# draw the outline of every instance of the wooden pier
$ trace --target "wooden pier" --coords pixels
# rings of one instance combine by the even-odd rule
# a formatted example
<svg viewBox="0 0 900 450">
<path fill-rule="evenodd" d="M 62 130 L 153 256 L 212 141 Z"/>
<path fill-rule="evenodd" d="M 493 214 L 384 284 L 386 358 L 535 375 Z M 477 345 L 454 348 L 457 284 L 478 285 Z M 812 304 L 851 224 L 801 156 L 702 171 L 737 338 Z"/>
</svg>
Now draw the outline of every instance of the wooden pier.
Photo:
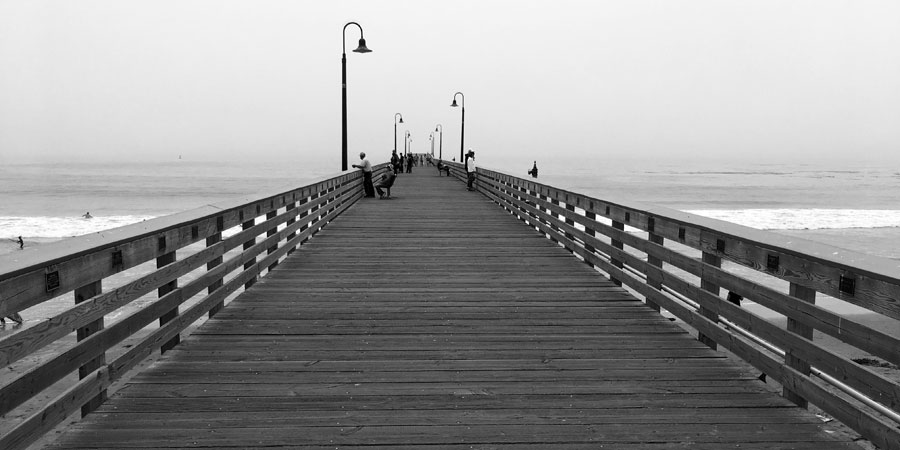
<svg viewBox="0 0 900 450">
<path fill-rule="evenodd" d="M 439 177 L 434 168 L 417 168 L 413 174 L 400 174 L 389 200 L 362 198 L 262 278 L 94 410 L 55 440 L 50 448 L 194 448 L 543 449 L 784 448 L 807 449 L 856 448 L 854 443 L 831 437 L 815 416 L 767 389 L 757 378 L 761 372 L 715 351 L 554 242 L 505 211 L 482 192 L 470 192 L 454 177 Z"/>
</svg>

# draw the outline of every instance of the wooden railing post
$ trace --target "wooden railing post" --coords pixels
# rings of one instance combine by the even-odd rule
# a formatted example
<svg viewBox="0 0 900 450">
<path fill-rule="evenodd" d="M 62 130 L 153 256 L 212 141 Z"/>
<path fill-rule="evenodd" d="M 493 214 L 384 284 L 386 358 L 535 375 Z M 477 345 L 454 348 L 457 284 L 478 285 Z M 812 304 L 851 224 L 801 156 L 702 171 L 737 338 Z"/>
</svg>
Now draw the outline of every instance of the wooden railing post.
<svg viewBox="0 0 900 450">
<path fill-rule="evenodd" d="M 309 210 L 307 209 L 303 209 L 298 216 L 298 219 L 302 219 L 307 217 L 309 214 Z M 306 231 L 309 227 L 309 226 L 310 225 L 306 224 L 300 227 L 300 232 Z M 306 243 L 307 242 L 309 238 L 307 237 L 301 241 L 301 245 Z M 306 201 L 310 200 L 311 199 L 307 197 Z"/>
<path fill-rule="evenodd" d="M 705 276 L 701 276 L 701 288 L 718 296 L 720 292 L 720 287 L 712 281 L 708 280 Z M 702 257 L 702 261 L 707 264 L 717 267 L 721 267 L 721 258 L 715 254 L 706 252 L 703 252 Z M 701 305 L 698 312 L 702 315 L 717 323 L 719 319 L 718 314 Z M 702 333 L 698 333 L 698 340 L 713 349 L 717 349 L 717 343 L 707 336 Z"/>
<path fill-rule="evenodd" d="M 541 218 L 540 221 L 544 224 L 554 229 L 557 228 L 552 224 L 552 220 Z M 549 199 L 548 197 L 537 191 L 537 196 L 543 201 L 548 201 Z M 541 205 L 539 205 L 538 208 L 541 212 L 545 214 L 549 214 L 548 209 Z M 557 243 L 559 242 L 553 235 L 548 233 L 547 235 L 552 242 Z"/>
<path fill-rule="evenodd" d="M 534 229 L 539 231 L 540 229 L 537 223 L 541 221 L 537 213 L 528 212 L 530 219 L 530 224 Z M 527 192 L 532 198 L 538 197 L 539 194 L 536 191 L 528 189 Z M 537 201 L 531 201 L 531 205 L 539 208 Z"/>
<path fill-rule="evenodd" d="M 652 287 L 658 290 L 662 290 L 662 282 L 659 278 L 648 273 L 647 276 L 647 284 Z M 647 254 L 647 260 L 648 264 L 662 269 L 663 265 L 662 260 L 657 257 Z M 664 245 L 664 239 L 663 237 L 652 232 L 649 232 L 649 238 L 650 242 L 660 245 Z M 646 299 L 646 304 L 656 311 L 660 311 L 660 306 L 649 299 Z"/>
<path fill-rule="evenodd" d="M 102 291 L 102 281 L 99 280 L 74 290 L 75 304 L 81 303 L 88 299 L 100 294 Z M 100 318 L 76 330 L 76 337 L 79 342 L 104 329 L 104 319 Z M 105 353 L 104 353 L 89 361 L 79 368 L 79 379 L 83 379 L 106 363 Z M 81 406 L 81 412 L 82 418 L 97 409 L 107 398 L 107 390 L 104 389 L 95 397 L 88 402 Z"/>
<path fill-rule="evenodd" d="M 571 245 L 574 247 L 574 243 L 575 239 L 574 235 L 567 232 L 566 231 L 565 235 L 568 240 L 573 243 Z M 573 213 L 575 212 L 575 206 L 566 202 L 565 209 Z M 571 218 L 565 217 L 564 222 L 568 225 L 574 227 L 575 223 Z M 569 251 L 574 253 L 575 248 L 570 248 Z"/>
<path fill-rule="evenodd" d="M 624 246 L 622 241 L 614 239 L 611 239 L 611 246 L 620 250 L 624 250 Z M 623 262 L 611 256 L 611 264 L 615 267 L 621 269 L 625 268 Z M 612 227 L 617 230 L 624 231 L 624 223 L 613 220 L 612 223 Z M 610 277 L 610 279 L 614 284 L 618 286 L 622 286 L 622 282 L 614 277 Z"/>
<path fill-rule="evenodd" d="M 251 217 L 251 219 L 247 220 L 242 223 L 242 230 L 246 230 L 252 228 L 255 224 L 255 217 Z M 243 250 L 247 250 L 252 247 L 256 244 L 256 239 L 255 237 L 243 243 Z M 256 258 L 253 258 L 245 263 L 243 267 L 245 271 L 252 268 L 256 263 Z M 245 283 L 244 288 L 248 289 L 254 285 L 258 279 L 255 275 Z"/>
<path fill-rule="evenodd" d="M 288 228 L 296 222 L 296 215 L 292 215 L 286 222 L 286 226 Z M 286 211 L 290 212 L 296 209 L 297 204 L 295 201 L 290 203 L 286 207 Z M 296 236 L 296 232 L 292 232 L 287 235 L 286 241 L 289 242 Z M 288 250 L 287 254 L 289 255 L 293 253 L 296 249 L 296 247 L 293 247 Z"/>
<path fill-rule="evenodd" d="M 597 232 L 586 224 L 585 227 L 585 233 L 590 236 L 595 237 Z M 596 214 L 590 211 L 586 211 L 585 214 L 586 218 L 592 221 L 596 219 Z M 585 250 L 589 253 L 595 253 L 596 249 L 591 245 L 585 243 Z M 585 261 L 590 267 L 596 267 L 591 262 Z M 593 205 L 590 207 L 593 208 Z"/>
<path fill-rule="evenodd" d="M 157 258 L 157 268 L 161 268 L 176 261 L 176 252 L 172 251 Z M 178 288 L 178 284 L 177 278 L 158 288 L 158 297 L 162 297 Z M 160 327 L 174 319 L 179 315 L 179 308 L 177 307 L 160 316 L 159 321 Z M 165 343 L 160 347 L 161 353 L 164 353 L 177 345 L 180 341 L 180 335 L 176 335 L 170 340 Z"/>
<path fill-rule="evenodd" d="M 278 247 L 278 243 L 274 242 L 267 250 L 267 254 L 271 254 L 277 251 Z M 276 209 L 266 214 L 266 219 L 269 220 L 274 219 L 278 214 Z M 267 231 L 267 237 L 271 237 L 277 233 L 277 227 L 273 227 Z M 267 271 L 272 271 L 278 264 L 277 258 L 270 266 L 269 265 Z"/>
<path fill-rule="evenodd" d="M 815 303 L 816 291 L 811 289 L 791 282 L 789 289 L 790 296 L 794 297 L 806 302 Z M 805 361 L 799 358 L 793 354 L 790 348 L 786 348 L 785 361 L 787 365 L 806 375 L 810 375 L 810 365 Z M 787 317 L 787 330 L 810 340 L 813 338 L 813 328 L 797 321 L 791 317 Z M 808 403 L 806 399 L 785 387 L 783 387 L 783 396 L 794 403 L 803 408 L 808 408 Z"/>
<path fill-rule="evenodd" d="M 206 238 L 206 246 L 211 247 L 222 240 L 222 233 L 219 232 Z M 219 256 L 209 261 L 206 266 L 208 272 L 210 270 L 223 263 L 223 256 Z M 207 293 L 211 294 L 217 289 L 223 285 L 223 279 L 219 278 L 210 284 L 207 289 Z M 208 317 L 212 317 L 224 307 L 224 299 L 223 301 L 213 306 L 208 313 Z"/>
<path fill-rule="evenodd" d="M 561 231 L 557 224 L 557 220 L 561 217 L 554 212 L 550 211 L 550 215 L 553 220 L 549 222 L 551 228 L 558 233 Z M 548 198 L 551 204 L 556 206 L 560 206 L 560 202 L 554 198 Z M 550 239 L 555 243 L 559 243 L 559 240 L 554 237 Z"/>
<path fill-rule="evenodd" d="M 317 212 L 322 207 L 317 203 L 309 209 L 308 214 L 314 216 L 310 223 L 309 228 L 319 227 L 318 223 L 321 218 L 321 214 Z M 320 196 L 320 192 L 317 191 L 310 196 L 310 201 L 318 200 Z M 311 232 L 315 233 L 319 230 L 317 228 Z"/>
</svg>

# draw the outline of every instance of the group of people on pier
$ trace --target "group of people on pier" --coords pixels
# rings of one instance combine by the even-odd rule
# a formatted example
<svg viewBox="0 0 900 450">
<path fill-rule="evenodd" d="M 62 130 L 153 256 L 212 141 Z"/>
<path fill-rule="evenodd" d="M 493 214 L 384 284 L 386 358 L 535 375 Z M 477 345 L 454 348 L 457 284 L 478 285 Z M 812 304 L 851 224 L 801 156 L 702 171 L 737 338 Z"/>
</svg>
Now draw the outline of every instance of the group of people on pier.
<svg viewBox="0 0 900 450">
<path fill-rule="evenodd" d="M 415 166 L 424 166 L 426 159 L 425 154 L 408 154 L 398 155 L 396 150 L 393 150 L 390 162 L 394 169 L 398 173 L 404 173 L 404 167 L 405 169 L 405 173 L 412 173 L 412 168 Z"/>
<path fill-rule="evenodd" d="M 385 198 L 385 192 L 381 189 L 386 189 L 387 197 L 390 197 L 390 189 L 399 173 L 403 173 L 404 167 L 407 173 L 411 173 L 414 165 L 434 164 L 430 155 L 422 154 L 406 154 L 398 156 L 397 151 L 393 150 L 387 172 L 383 175 L 376 186 L 372 179 L 373 169 L 364 152 L 359 153 L 360 163 L 351 166 L 359 169 L 363 172 L 365 197 L 375 197 L 376 189 L 380 198 Z M 470 148 L 466 154 L 464 165 L 467 176 L 467 190 L 473 191 L 476 177 L 475 151 Z M 438 159 L 437 166 L 438 172 L 446 171 L 449 177 L 449 167 Z M 538 170 L 535 160 L 533 167 L 527 173 L 536 179 Z"/>
</svg>

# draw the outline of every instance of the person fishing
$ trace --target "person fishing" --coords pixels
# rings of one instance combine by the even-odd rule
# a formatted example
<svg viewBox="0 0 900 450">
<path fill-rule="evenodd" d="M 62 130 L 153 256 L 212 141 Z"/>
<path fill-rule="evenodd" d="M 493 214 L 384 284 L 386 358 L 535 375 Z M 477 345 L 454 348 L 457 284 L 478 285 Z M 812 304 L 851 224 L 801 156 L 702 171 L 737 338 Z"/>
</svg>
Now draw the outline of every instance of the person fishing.
<svg viewBox="0 0 900 450">
<path fill-rule="evenodd" d="M 534 161 L 534 164 L 532 169 L 527 172 L 530 175 L 535 178 L 539 177 L 538 176 L 538 169 L 536 165 L 536 161 Z"/>
</svg>

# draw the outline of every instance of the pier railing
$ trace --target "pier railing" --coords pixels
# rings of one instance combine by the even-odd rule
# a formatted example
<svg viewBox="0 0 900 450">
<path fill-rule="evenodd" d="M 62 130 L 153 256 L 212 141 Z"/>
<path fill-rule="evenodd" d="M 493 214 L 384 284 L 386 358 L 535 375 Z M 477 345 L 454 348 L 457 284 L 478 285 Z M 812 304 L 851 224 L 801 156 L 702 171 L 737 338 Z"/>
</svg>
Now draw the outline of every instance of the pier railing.
<svg viewBox="0 0 900 450">
<path fill-rule="evenodd" d="M 322 180 L 309 185 L 212 205 L 111 230 L 75 237 L 31 251 L 18 253 L 0 264 L 0 317 L 52 302 L 66 303 L 49 309 L 60 311 L 38 324 L 24 328 L 0 339 L 0 366 L 3 372 L 0 388 L 0 416 L 10 416 L 20 408 L 32 413 L 24 419 L 5 427 L 0 439 L 0 449 L 23 448 L 76 412 L 87 414 L 105 400 L 107 389 L 156 350 L 164 352 L 178 344 L 180 335 L 192 324 L 219 311 L 229 296 L 253 283 L 363 195 L 361 173 L 353 172 Z M 119 286 L 104 286 L 104 281 L 112 280 L 125 270 L 138 273 Z M 376 174 L 383 170 L 383 166 L 376 166 Z"/>
<path fill-rule="evenodd" d="M 663 208 L 597 199 L 485 169 L 479 169 L 477 188 L 501 206 L 643 298 L 651 308 L 664 309 L 698 331 L 698 338 L 713 348 L 721 345 L 784 386 L 784 395 L 800 405 L 812 402 L 883 449 L 900 449 L 900 384 L 812 340 L 813 329 L 878 358 L 900 365 L 900 339 L 816 304 L 816 298 L 825 296 L 862 307 L 891 320 L 900 329 L 900 263 Z M 361 176 L 356 171 L 301 187 L 209 206 L 108 231 L 83 236 L 22 254 L 19 261 L 0 263 L 0 317 L 56 301 L 68 303 L 42 323 L 26 327 L 0 339 L 0 415 L 8 415 L 24 407 L 32 414 L 2 431 L 0 449 L 22 448 L 76 412 L 88 413 L 104 401 L 106 389 L 158 349 L 168 351 L 193 323 L 217 312 L 229 296 L 250 285 L 362 196 Z M 739 305 L 741 296 L 786 317 L 784 328 Z M 465 180 L 462 164 L 448 163 L 452 175 Z M 116 277 L 127 271 L 139 272 L 116 286 Z M 758 277 L 746 277 L 734 267 L 750 268 Z"/>
<path fill-rule="evenodd" d="M 656 206 L 629 205 L 582 195 L 490 170 L 478 168 L 477 189 L 517 217 L 644 298 L 649 307 L 666 310 L 697 331 L 700 340 L 715 349 L 719 344 L 781 384 L 784 396 L 801 406 L 813 403 L 883 449 L 900 449 L 900 384 L 812 339 L 814 331 L 828 335 L 867 354 L 900 366 L 900 262 L 857 253 Z M 816 296 L 826 296 L 861 307 L 888 318 L 896 333 L 890 335 L 816 304 Z M 787 325 L 782 327 L 739 305 L 742 297 L 786 317 Z M 449 163 L 453 175 L 464 180 L 464 168 L 458 163 Z M 732 269 L 741 265 L 759 276 L 747 277 Z"/>
</svg>

